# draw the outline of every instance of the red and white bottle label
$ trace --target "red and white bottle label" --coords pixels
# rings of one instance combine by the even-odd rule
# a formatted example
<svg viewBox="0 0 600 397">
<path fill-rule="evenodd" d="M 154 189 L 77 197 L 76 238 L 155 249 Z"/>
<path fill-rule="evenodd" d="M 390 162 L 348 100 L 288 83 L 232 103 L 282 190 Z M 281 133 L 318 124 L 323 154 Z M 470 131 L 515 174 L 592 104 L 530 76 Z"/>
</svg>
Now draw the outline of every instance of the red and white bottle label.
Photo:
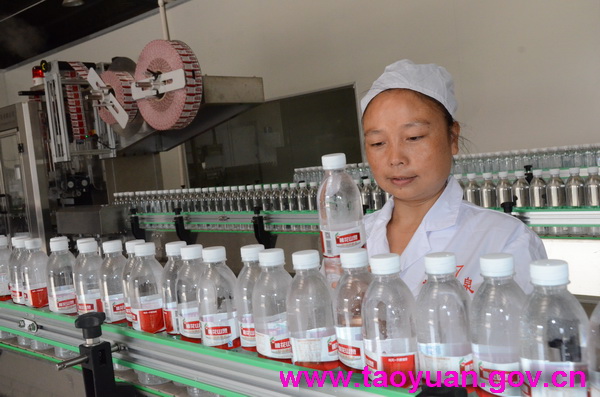
<svg viewBox="0 0 600 397">
<path fill-rule="evenodd" d="M 7 273 L 0 273 L 0 296 L 3 296 L 10 295 L 9 280 L 9 274 Z"/>
<path fill-rule="evenodd" d="M 509 363 L 494 363 L 478 360 L 477 363 L 478 383 L 480 388 L 488 392 L 498 396 L 520 396 L 521 392 L 520 388 L 511 386 L 509 382 L 510 379 L 508 375 L 513 372 L 518 372 L 520 368 L 519 362 Z M 518 384 L 519 379 L 516 379 L 512 384 Z M 504 371 L 504 376 L 499 373 Z M 493 372 L 493 378 L 491 378 Z"/>
<path fill-rule="evenodd" d="M 48 296 L 49 303 L 49 307 L 52 312 L 66 314 L 70 314 L 77 313 L 77 301 L 74 287 L 71 285 L 67 285 L 63 286 L 57 287 L 53 290 L 55 291 L 50 290 Z"/>
<path fill-rule="evenodd" d="M 348 367 L 360 370 L 363 370 L 365 365 L 364 356 L 364 346 L 362 338 L 362 331 L 361 327 L 350 327 L 338 326 L 336 328 L 336 332 L 338 344 L 338 355 L 341 362 Z"/>
<path fill-rule="evenodd" d="M 266 322 L 267 328 L 267 333 L 260 333 L 257 329 L 255 333 L 256 339 L 256 344 L 257 352 L 264 356 L 277 359 L 292 359 L 292 350 L 286 318 L 286 313 L 280 313 L 280 314 L 269 317 Z"/>
<path fill-rule="evenodd" d="M 402 376 L 396 376 L 392 384 L 402 385 L 402 387 L 411 387 L 411 382 L 406 380 L 411 379 L 411 371 L 414 378 L 416 371 L 416 364 L 417 356 L 416 352 L 411 352 L 393 353 L 393 346 L 407 346 L 406 339 L 385 339 L 387 340 L 364 339 L 365 353 L 365 363 L 372 372 L 369 377 L 374 380 L 375 371 L 383 371 L 390 375 L 400 372 L 404 374 L 404 380 Z"/>
<path fill-rule="evenodd" d="M 520 362 L 521 372 L 533 375 L 526 378 L 521 388 L 522 395 L 530 397 L 564 396 L 573 397 L 589 397 L 587 387 L 589 383 L 588 363 L 564 362 L 556 361 L 534 360 L 526 359 L 521 357 Z M 529 379 L 534 378 L 533 374 L 539 374 L 534 384 L 530 384 Z M 567 376 L 557 375 L 560 371 Z M 587 378 L 583 373 L 588 374 Z M 573 387 L 570 386 L 572 381 Z"/>
<path fill-rule="evenodd" d="M 329 362 L 338 360 L 338 344 L 336 334 L 325 328 L 320 328 L 307 331 L 307 338 L 290 338 L 292 349 L 292 360 L 294 363 L 299 362 Z"/>
<path fill-rule="evenodd" d="M 131 307 L 133 328 L 137 330 L 152 333 L 157 333 L 165 330 L 162 303 L 163 305 L 162 297 L 159 295 L 153 295 L 151 296 L 147 296 L 141 297 L 139 305 L 133 302 Z"/>
<path fill-rule="evenodd" d="M 202 344 L 206 346 L 222 346 L 234 348 L 239 346 L 239 335 L 236 317 L 236 312 L 232 313 L 221 313 L 205 315 L 200 315 L 202 335 Z"/>
<path fill-rule="evenodd" d="M 99 290 L 90 290 L 84 295 L 79 295 L 77 298 L 77 308 L 78 314 L 84 314 L 90 312 L 102 312 L 103 310 L 101 298 Z"/>
<path fill-rule="evenodd" d="M 255 328 L 253 320 L 253 316 L 250 312 L 249 314 L 245 314 L 241 316 L 241 321 L 239 321 L 239 325 L 241 342 L 242 347 L 256 347 L 256 341 Z"/>
<path fill-rule="evenodd" d="M 163 313 L 165 324 L 166 332 L 170 334 L 180 334 L 179 320 L 178 317 L 177 302 L 170 302 L 165 304 L 163 311 Z"/>
<path fill-rule="evenodd" d="M 366 243 L 365 238 L 366 234 L 363 225 L 343 230 L 335 231 L 322 229 L 321 232 L 323 255 L 329 257 L 339 256 L 342 250 L 350 248 L 360 248 Z"/>
<path fill-rule="evenodd" d="M 113 294 L 115 295 L 110 295 L 103 300 L 103 308 L 106 315 L 106 323 L 113 323 L 121 321 L 125 319 L 125 309 L 124 294 Z"/>
<path fill-rule="evenodd" d="M 431 379 L 437 380 L 435 375 L 439 370 L 442 374 L 451 373 L 456 373 L 460 374 L 467 371 L 475 371 L 472 354 L 468 354 L 463 356 L 456 356 L 448 354 L 449 347 L 447 344 L 433 343 L 418 343 L 420 368 L 431 373 Z M 471 376 L 468 376 L 466 380 L 468 384 L 472 384 Z M 425 378 L 425 371 L 423 375 Z"/>
<path fill-rule="evenodd" d="M 39 283 L 37 284 L 30 284 L 24 292 L 24 296 L 26 305 L 32 307 L 36 308 L 40 308 L 48 305 L 47 283 Z"/>
<path fill-rule="evenodd" d="M 180 320 L 179 322 L 181 335 L 189 338 L 202 339 L 202 334 L 200 317 L 199 313 L 198 302 L 194 302 L 190 302 L 182 303 L 178 305 L 179 315 Z"/>
</svg>

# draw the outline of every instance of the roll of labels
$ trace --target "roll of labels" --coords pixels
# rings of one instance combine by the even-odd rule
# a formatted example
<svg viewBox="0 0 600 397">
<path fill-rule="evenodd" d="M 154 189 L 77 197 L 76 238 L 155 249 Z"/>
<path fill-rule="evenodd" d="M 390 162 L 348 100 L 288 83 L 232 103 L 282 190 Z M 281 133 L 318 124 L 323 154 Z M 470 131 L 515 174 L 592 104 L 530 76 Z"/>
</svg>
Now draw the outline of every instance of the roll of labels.
<svg viewBox="0 0 600 397">
<path fill-rule="evenodd" d="M 157 130 L 182 129 L 189 125 L 195 117 L 200 107 L 203 89 L 201 70 L 197 59 L 192 51 L 185 43 L 175 40 L 154 40 L 146 45 L 139 57 L 134 76 L 124 71 L 105 71 L 99 75 L 93 68 L 89 69 L 79 62 L 69 62 L 79 76 L 87 80 L 91 87 L 91 93 L 88 97 L 98 101 L 100 118 L 109 125 L 117 124 L 123 129 L 140 113 L 144 120 L 153 128 Z"/>
</svg>

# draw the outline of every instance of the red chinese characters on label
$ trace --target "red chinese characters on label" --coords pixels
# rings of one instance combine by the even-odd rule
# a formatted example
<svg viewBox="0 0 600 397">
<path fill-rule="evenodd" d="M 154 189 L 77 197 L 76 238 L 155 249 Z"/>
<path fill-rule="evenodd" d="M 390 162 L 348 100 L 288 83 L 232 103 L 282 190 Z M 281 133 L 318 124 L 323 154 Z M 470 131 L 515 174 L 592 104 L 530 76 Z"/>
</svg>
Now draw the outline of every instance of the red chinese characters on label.
<svg viewBox="0 0 600 397">
<path fill-rule="evenodd" d="M 365 362 L 367 366 L 368 366 L 370 370 L 378 370 L 378 368 L 377 361 L 368 356 L 365 356 Z"/>
<path fill-rule="evenodd" d="M 359 357 L 361 356 L 361 352 L 360 348 L 343 344 L 339 344 L 338 347 L 339 353 L 340 355 L 344 355 L 350 357 Z"/>
<path fill-rule="evenodd" d="M 141 330 L 147 332 L 151 333 L 155 333 L 160 332 L 164 330 L 164 321 L 162 308 L 157 309 L 145 310 L 139 310 L 139 316 L 138 320 L 140 325 Z"/>
<path fill-rule="evenodd" d="M 197 321 L 185 321 L 183 322 L 183 326 L 184 330 L 200 330 L 201 328 L 201 324 L 199 320 L 195 320 Z"/>
<path fill-rule="evenodd" d="M 406 379 L 410 379 L 410 372 L 414 373 L 416 369 L 415 362 L 415 355 L 392 357 L 382 357 L 383 371 L 384 371 L 391 376 L 394 376 L 393 382 L 398 385 L 402 385 L 402 387 L 411 387 L 410 382 L 407 382 Z M 403 373 L 404 377 L 401 376 L 397 373 Z"/>
<path fill-rule="evenodd" d="M 123 303 L 113 304 L 113 312 L 116 314 L 121 314 L 125 312 L 125 304 Z"/>
<path fill-rule="evenodd" d="M 75 298 L 70 298 L 72 299 L 69 299 L 57 302 L 57 307 L 59 310 L 62 309 L 66 309 L 71 308 L 76 305 L 77 302 Z"/>
<path fill-rule="evenodd" d="M 221 326 L 219 327 L 207 327 L 205 332 L 207 336 L 220 336 L 227 335 L 231 334 L 231 327 L 227 326 Z"/>
<path fill-rule="evenodd" d="M 327 347 L 328 345 L 328 352 L 331 353 L 338 350 L 338 344 L 337 339 L 335 339 L 330 341 L 329 340 Z"/>
<path fill-rule="evenodd" d="M 353 243 L 360 240 L 360 234 L 358 233 L 351 233 L 353 234 L 342 235 L 338 235 L 334 238 L 336 238 L 336 244 L 338 245 L 342 245 L 346 244 Z"/>
<path fill-rule="evenodd" d="M 271 349 L 275 351 L 282 351 L 291 350 L 291 343 L 289 338 L 285 338 L 287 339 L 277 340 L 271 339 Z"/>
<path fill-rule="evenodd" d="M 255 338 L 255 329 L 253 328 L 246 328 L 242 327 L 241 330 L 241 335 L 246 338 Z"/>
</svg>

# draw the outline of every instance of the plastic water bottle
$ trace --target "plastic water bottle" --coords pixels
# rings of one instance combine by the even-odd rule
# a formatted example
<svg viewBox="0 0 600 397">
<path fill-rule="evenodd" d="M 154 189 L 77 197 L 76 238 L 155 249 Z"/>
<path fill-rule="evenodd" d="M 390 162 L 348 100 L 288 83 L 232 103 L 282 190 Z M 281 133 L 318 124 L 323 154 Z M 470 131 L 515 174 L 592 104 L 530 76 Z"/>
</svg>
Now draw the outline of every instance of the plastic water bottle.
<svg viewBox="0 0 600 397">
<path fill-rule="evenodd" d="M 257 352 L 260 357 L 291 363 L 292 353 L 287 320 L 286 297 L 292 282 L 291 276 L 284 268 L 285 262 L 283 249 L 273 248 L 259 252 L 259 263 L 261 270 L 252 295 Z"/>
<path fill-rule="evenodd" d="M 485 255 L 480 258 L 481 273 L 484 279 L 483 283 L 474 295 L 470 313 L 472 350 L 475 368 L 479 375 L 478 385 L 484 384 L 481 388 L 487 392 L 502 396 L 521 396 L 520 388 L 510 386 L 507 379 L 502 380 L 501 376 L 490 379 L 490 374 L 494 371 L 504 371 L 508 373 L 519 370 L 519 338 L 518 325 L 520 313 L 526 300 L 526 295 L 514 280 L 514 263 L 512 255 L 499 253 Z"/>
<path fill-rule="evenodd" d="M 23 261 L 24 291 L 25 302 L 28 307 L 40 308 L 48 305 L 47 280 L 47 268 L 48 256 L 41 250 L 42 242 L 38 237 L 25 240 L 25 247 L 27 251 L 26 259 Z"/>
<path fill-rule="evenodd" d="M 177 277 L 176 287 L 177 293 L 177 307 L 179 322 L 179 329 L 183 340 L 195 343 L 201 343 L 202 334 L 199 310 L 199 305 L 198 290 L 204 269 L 202 263 L 202 245 L 198 244 L 194 244 L 180 248 L 182 264 Z"/>
<path fill-rule="evenodd" d="M 48 260 L 48 292 L 49 308 L 52 312 L 64 314 L 77 314 L 77 303 L 74 283 L 73 272 L 75 264 L 75 258 L 68 248 L 68 239 L 65 237 L 56 237 L 50 239 L 50 247 L 51 253 Z"/>
<path fill-rule="evenodd" d="M 98 253 L 98 244 L 94 239 L 85 241 L 78 240 L 79 255 L 77 256 L 74 271 L 74 278 L 77 300 L 78 314 L 82 314 L 90 312 L 102 312 L 103 309 L 100 292 L 99 277 L 102 260 Z"/>
<path fill-rule="evenodd" d="M 590 320 L 589 348 L 590 354 L 590 359 L 589 374 L 591 397 L 600 397 L 600 304 L 598 304 L 592 314 Z"/>
<path fill-rule="evenodd" d="M 308 210 L 313 211 L 317 211 L 318 209 L 318 199 L 317 201 L 318 193 L 318 183 L 316 182 L 310 182 L 309 185 L 309 195 Z"/>
<path fill-rule="evenodd" d="M 106 316 L 106 323 L 121 323 L 126 321 L 125 303 L 122 278 L 124 268 L 126 263 L 126 259 L 122 254 L 123 246 L 121 240 L 111 240 L 103 243 L 102 246 L 105 256 L 100 268 L 100 293 L 104 312 Z"/>
<path fill-rule="evenodd" d="M 525 172 L 520 170 L 515 172 L 516 181 L 513 183 L 512 188 L 513 195 L 516 196 L 515 207 L 530 207 L 530 186 L 525 177 Z"/>
<path fill-rule="evenodd" d="M 279 205 L 279 211 L 288 211 L 289 209 L 289 193 L 290 195 L 289 187 L 288 183 L 283 183 L 280 185 L 281 187 Z"/>
<path fill-rule="evenodd" d="M 537 208 L 541 208 L 546 206 L 546 183 L 542 177 L 542 170 L 536 168 L 533 172 L 533 178 L 530 184 L 530 202 L 531 206 Z"/>
<path fill-rule="evenodd" d="M 325 175 L 318 192 L 319 206 L 319 218 L 323 251 L 323 264 L 328 283 L 334 288 L 342 273 L 341 265 L 339 256 L 342 249 L 353 248 L 359 248 L 364 245 L 366 237 L 362 218 L 363 214 L 359 190 L 349 175 L 345 172 L 346 158 L 344 153 L 337 153 L 322 156 L 322 162 Z"/>
<path fill-rule="evenodd" d="M 301 182 L 299 183 L 297 199 L 298 199 L 298 210 L 302 211 L 306 211 L 309 210 L 309 199 L 310 193 L 306 182 Z"/>
<path fill-rule="evenodd" d="M 9 260 L 10 266 L 10 288 L 12 301 L 17 304 L 25 304 L 24 295 L 24 278 L 22 268 L 23 261 L 26 255 L 25 244 L 25 240 L 29 237 L 12 237 L 11 242 L 13 249 Z"/>
<path fill-rule="evenodd" d="M 547 184 L 546 191 L 546 195 L 547 203 L 549 207 L 560 207 L 566 205 L 566 199 L 565 186 L 564 181 L 559 177 L 560 169 L 550 169 L 550 179 Z"/>
<path fill-rule="evenodd" d="M 198 289 L 199 310 L 202 334 L 202 344 L 226 350 L 237 349 L 241 345 L 237 319 L 236 305 L 234 292 L 236 281 L 235 275 L 226 264 L 226 254 L 225 247 L 216 246 L 202 249 L 202 254 L 204 262 L 204 268 Z"/>
<path fill-rule="evenodd" d="M 131 295 L 129 289 L 129 284 L 131 273 L 135 265 L 136 260 L 135 251 L 135 247 L 136 245 L 145 243 L 145 241 L 141 239 L 137 239 L 135 240 L 130 240 L 125 243 L 126 252 L 127 256 L 127 260 L 123 270 L 123 274 L 122 278 L 124 295 L 125 299 L 126 319 L 129 325 L 132 326 L 133 322 L 133 319 L 131 311 L 131 303 L 130 299 Z"/>
<path fill-rule="evenodd" d="M 338 354 L 341 368 L 350 371 L 363 370 L 365 366 L 364 353 L 364 345 L 362 335 L 362 308 L 365 294 L 372 280 L 372 276 L 368 269 L 368 255 L 366 249 L 356 248 L 342 251 L 340 257 L 344 273 L 340 279 L 336 288 L 333 301 L 335 312 L 335 322 L 338 345 Z"/>
<path fill-rule="evenodd" d="M 377 183 L 376 183 L 372 186 L 371 193 L 371 198 L 370 202 L 372 205 L 372 210 L 374 211 L 378 210 L 382 208 L 386 201 L 386 193 L 381 189 Z"/>
<path fill-rule="evenodd" d="M 182 266 L 181 252 L 181 248 L 188 244 L 183 241 L 176 241 L 165 244 L 166 253 L 168 259 L 163 269 L 162 278 L 163 310 L 166 332 L 172 335 L 176 335 L 180 334 L 179 323 L 177 295 L 177 280 L 178 274 Z"/>
<path fill-rule="evenodd" d="M 569 173 L 570 175 L 566 182 L 565 186 L 566 196 L 566 200 L 567 206 L 574 207 L 580 207 L 585 205 L 584 196 L 584 188 L 585 182 L 579 174 L 579 168 L 570 168 Z"/>
<path fill-rule="evenodd" d="M 496 186 L 492 180 L 492 173 L 483 173 L 484 182 L 481 186 L 481 206 L 485 208 L 492 208 L 497 205 Z"/>
<path fill-rule="evenodd" d="M 371 270 L 373 274 L 373 280 L 366 292 L 362 309 L 363 315 L 362 333 L 364 338 L 365 356 L 366 364 L 371 372 L 370 376 L 372 380 L 376 371 L 384 371 L 389 376 L 395 375 L 395 384 L 401 384 L 405 387 L 409 386 L 410 373 L 415 377 L 417 358 L 417 346 L 415 310 L 415 300 L 408 287 L 400 277 L 400 256 L 392 253 L 376 255 L 370 258 Z M 399 373 L 403 373 L 404 379 L 398 378 Z"/>
<path fill-rule="evenodd" d="M 504 171 L 500 171 L 498 174 L 500 179 L 496 187 L 496 193 L 498 202 L 497 203 L 497 207 L 501 207 L 502 203 L 507 202 L 513 202 L 513 198 L 512 185 L 508 179 L 508 172 Z"/>
<path fill-rule="evenodd" d="M 367 179 L 363 179 L 363 185 L 361 189 L 360 190 L 361 200 L 361 204 L 371 210 L 373 207 L 371 200 L 372 187 L 370 179 L 366 178 Z"/>
<path fill-rule="evenodd" d="M 330 370 L 339 367 L 338 354 L 338 346 L 335 328 L 330 289 L 324 275 L 319 272 L 320 260 L 318 250 L 305 250 L 293 253 L 292 258 L 294 269 L 296 273 L 286 299 L 287 319 L 292 349 L 292 362 L 296 365 L 321 370 Z"/>
<path fill-rule="evenodd" d="M 165 329 L 164 324 L 162 292 L 160 288 L 162 284 L 162 267 L 155 258 L 156 246 L 152 242 L 134 245 L 134 252 L 137 259 L 130 274 L 129 287 L 133 328 L 137 330 L 153 333 L 158 333 Z"/>
<path fill-rule="evenodd" d="M 255 285 L 260 274 L 259 259 L 259 252 L 264 250 L 263 244 L 254 244 L 241 247 L 241 258 L 243 263 L 243 267 L 238 276 L 235 288 L 235 294 L 237 301 L 238 317 L 238 321 L 240 333 L 241 347 L 245 350 L 256 352 L 256 345 L 255 330 L 253 314 L 253 304 L 252 297 Z"/>
<path fill-rule="evenodd" d="M 567 261 L 546 259 L 534 261 L 530 266 L 531 278 L 534 290 L 527 300 L 521 316 L 520 327 L 520 354 L 521 370 L 533 374 L 541 373 L 536 387 L 526 381 L 522 388 L 523 395 L 535 397 L 587 397 L 586 387 L 581 387 L 580 381 L 585 380 L 585 374 L 576 375 L 574 371 L 586 372 L 588 368 L 588 354 L 587 345 L 589 322 L 586 314 L 579 302 L 567 289 L 569 278 Z M 555 378 L 559 382 L 566 380 L 564 387 L 557 387 L 553 385 L 554 375 L 557 371 L 563 371 L 568 375 Z M 574 381 L 574 387 L 569 387 L 570 380 Z"/>
<path fill-rule="evenodd" d="M 588 206 L 596 207 L 600 206 L 600 178 L 598 175 L 598 167 L 588 167 L 588 176 L 585 182 L 584 191 L 585 205 Z"/>
<path fill-rule="evenodd" d="M 450 371 L 460 374 L 466 371 L 473 371 L 473 363 L 469 327 L 469 297 L 463 287 L 455 277 L 456 267 L 455 254 L 444 252 L 425 255 L 425 271 L 427 275 L 427 281 L 423 286 L 417 298 L 417 333 L 420 367 L 424 372 L 429 371 L 430 378 L 440 382 L 438 370 L 443 375 Z M 466 374 L 466 378 L 471 385 L 472 374 Z"/>
<path fill-rule="evenodd" d="M 477 182 L 475 173 L 468 173 L 467 176 L 468 181 L 464 189 L 464 195 L 466 200 L 473 204 L 480 206 L 481 204 L 481 188 Z"/>
<path fill-rule="evenodd" d="M 299 210 L 298 203 L 298 184 L 296 183 L 290 183 L 288 191 L 287 198 L 288 210 L 291 211 L 297 211 Z"/>
<path fill-rule="evenodd" d="M 6 301 L 11 299 L 10 286 L 10 263 L 11 251 L 8 246 L 8 238 L 4 235 L 0 235 L 0 301 Z"/>
</svg>

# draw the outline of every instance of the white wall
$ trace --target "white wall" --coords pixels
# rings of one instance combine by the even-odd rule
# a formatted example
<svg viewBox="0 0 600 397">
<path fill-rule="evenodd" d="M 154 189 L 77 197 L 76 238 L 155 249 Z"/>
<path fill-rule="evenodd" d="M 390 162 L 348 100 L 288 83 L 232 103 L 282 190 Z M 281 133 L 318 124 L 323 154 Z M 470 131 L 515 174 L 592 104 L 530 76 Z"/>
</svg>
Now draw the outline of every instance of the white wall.
<svg viewBox="0 0 600 397">
<path fill-rule="evenodd" d="M 417 62 L 434 62 L 445 66 L 455 76 L 459 106 L 458 118 L 464 125 L 463 132 L 473 143 L 472 152 L 599 142 L 597 128 L 600 124 L 600 4 L 597 0 L 529 0 L 482 1 L 478 0 L 312 0 L 298 1 L 266 0 L 193 0 L 169 10 L 169 18 L 172 38 L 182 40 L 189 44 L 198 56 L 204 73 L 216 75 L 254 75 L 263 77 L 267 99 L 355 82 L 360 97 L 388 63 L 403 58 L 410 58 Z M 56 54 L 48 59 L 106 61 L 117 55 L 136 58 L 145 44 L 152 39 L 161 37 L 159 18 L 155 16 Z M 19 100 L 15 92 L 29 87 L 31 64 L 6 73 L 6 96 L 0 99 L 4 105 Z"/>
</svg>

